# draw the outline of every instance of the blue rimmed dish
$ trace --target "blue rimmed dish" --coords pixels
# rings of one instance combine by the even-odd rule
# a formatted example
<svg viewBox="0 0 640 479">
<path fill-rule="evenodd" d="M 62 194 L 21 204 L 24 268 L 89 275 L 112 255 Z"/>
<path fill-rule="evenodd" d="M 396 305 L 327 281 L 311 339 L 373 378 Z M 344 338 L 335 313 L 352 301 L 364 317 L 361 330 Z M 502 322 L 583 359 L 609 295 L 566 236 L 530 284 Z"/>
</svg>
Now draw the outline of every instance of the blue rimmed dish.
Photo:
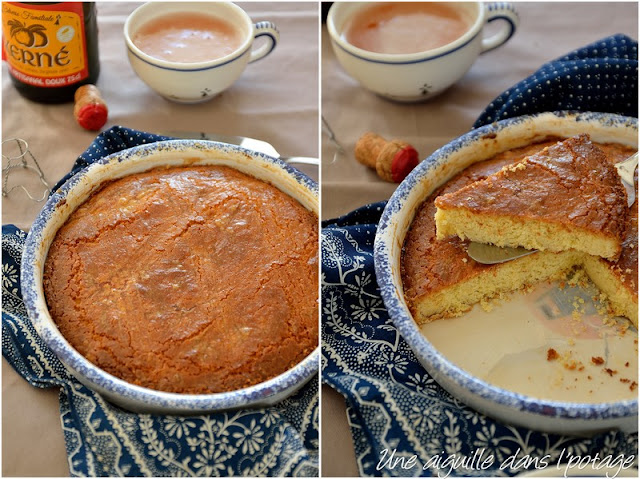
<svg viewBox="0 0 640 479">
<path fill-rule="evenodd" d="M 468 166 L 504 151 L 533 143 L 549 137 L 568 137 L 587 132 L 595 142 L 616 143 L 636 148 L 638 140 L 637 119 L 599 113 L 552 112 L 504 120 L 472 131 L 456 139 L 435 152 L 416 167 L 400 185 L 390 199 L 381 218 L 374 245 L 375 270 L 382 297 L 392 320 L 421 363 L 434 378 L 453 395 L 479 411 L 508 423 L 543 431 L 571 434 L 587 434 L 606 429 L 638 430 L 638 408 L 637 391 L 632 397 L 598 402 L 545 399 L 513 391 L 506 387 L 499 387 L 461 367 L 430 340 L 423 329 L 413 319 L 403 296 L 403 286 L 401 276 L 401 257 L 404 240 L 417 208 L 434 190 Z M 484 344 L 478 346 L 489 350 L 490 345 Z"/>
<path fill-rule="evenodd" d="M 126 382 L 102 370 L 83 357 L 62 335 L 49 314 L 43 288 L 43 270 L 48 250 L 58 230 L 75 209 L 105 182 L 158 167 L 189 165 L 225 165 L 272 184 L 318 215 L 318 185 L 308 177 L 278 159 L 233 145 L 200 140 L 170 140 L 139 146 L 110 155 L 90 165 L 71 178 L 54 194 L 50 197 L 34 222 L 26 240 L 21 267 L 22 295 L 30 318 L 39 334 L 47 345 L 81 382 L 113 402 L 129 410 L 141 412 L 180 414 L 194 414 L 239 408 L 269 406 L 283 399 L 297 390 L 319 372 L 319 349 L 317 348 L 299 363 L 287 371 L 267 381 L 240 390 L 211 394 L 177 394 L 153 390 Z"/>
</svg>

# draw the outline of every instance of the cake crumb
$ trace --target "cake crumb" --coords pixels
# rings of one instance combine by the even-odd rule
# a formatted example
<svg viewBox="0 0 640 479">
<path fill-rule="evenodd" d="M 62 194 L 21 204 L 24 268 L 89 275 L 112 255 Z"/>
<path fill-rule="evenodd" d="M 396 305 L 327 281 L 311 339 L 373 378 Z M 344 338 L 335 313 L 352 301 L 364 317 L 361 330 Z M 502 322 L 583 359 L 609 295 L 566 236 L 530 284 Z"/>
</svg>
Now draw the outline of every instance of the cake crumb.
<svg viewBox="0 0 640 479">
<path fill-rule="evenodd" d="M 500 306 L 503 301 L 510 301 L 512 298 L 511 293 L 499 292 L 495 294 L 481 299 L 479 303 L 482 309 L 486 312 L 490 312 L 496 307 Z"/>
<path fill-rule="evenodd" d="M 582 371 L 584 368 L 581 362 L 571 359 L 564 362 L 564 367 L 569 370 L 575 370 Z"/>
<path fill-rule="evenodd" d="M 547 361 L 552 361 L 557 359 L 560 357 L 558 353 L 555 349 L 551 348 L 549 348 L 547 352 Z"/>
<path fill-rule="evenodd" d="M 606 326 L 613 327 L 617 326 L 619 324 L 618 323 L 615 317 L 611 316 L 608 312 L 606 316 L 602 318 L 602 324 Z"/>
<path fill-rule="evenodd" d="M 504 171 L 507 172 L 517 172 L 518 170 L 522 170 L 526 169 L 526 160 L 513 165 L 508 165 L 504 167 Z"/>
<path fill-rule="evenodd" d="M 599 357 L 592 357 L 591 359 L 592 363 L 596 365 L 600 365 L 604 364 L 604 360 L 603 358 L 598 356 Z"/>
<path fill-rule="evenodd" d="M 630 326 L 630 324 L 628 321 L 624 321 L 626 322 L 618 323 L 618 332 L 619 336 L 624 336 L 628 330 Z"/>
<path fill-rule="evenodd" d="M 607 318 L 610 314 L 609 308 L 605 305 L 601 303 L 598 303 L 597 307 L 596 305 L 596 310 L 599 315 L 603 316 L 603 324 L 607 324 L 606 323 Z"/>
<path fill-rule="evenodd" d="M 617 374 L 617 371 L 609 368 L 604 368 L 604 371 L 612 377 L 613 375 Z"/>
<path fill-rule="evenodd" d="M 577 269 L 572 271 L 569 276 L 567 281 L 570 286 L 585 286 L 589 283 L 585 272 L 581 269 Z"/>
<path fill-rule="evenodd" d="M 490 312 L 494 309 L 494 305 L 492 303 L 490 299 L 483 298 L 480 302 L 481 308 L 486 312 Z"/>
</svg>

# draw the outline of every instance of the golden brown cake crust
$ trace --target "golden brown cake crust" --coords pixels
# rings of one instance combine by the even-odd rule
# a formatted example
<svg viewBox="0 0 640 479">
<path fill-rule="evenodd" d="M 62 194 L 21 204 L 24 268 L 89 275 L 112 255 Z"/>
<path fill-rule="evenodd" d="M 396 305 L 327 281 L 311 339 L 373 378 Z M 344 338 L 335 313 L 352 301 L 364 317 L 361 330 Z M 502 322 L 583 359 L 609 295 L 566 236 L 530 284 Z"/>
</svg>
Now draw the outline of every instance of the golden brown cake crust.
<svg viewBox="0 0 640 479">
<path fill-rule="evenodd" d="M 436 208 L 434 201 L 442 195 L 460 190 L 467 185 L 486 178 L 508 165 L 512 165 L 531 155 L 557 143 L 558 139 L 550 139 L 546 141 L 503 152 L 490 159 L 473 164 L 457 175 L 436 191 L 419 206 L 404 241 L 401 265 L 401 273 L 405 298 L 414 317 L 416 317 L 418 302 L 425 297 L 481 274 L 496 270 L 501 265 L 482 265 L 471 260 L 466 253 L 466 242 L 456 237 L 449 237 L 441 241 L 436 240 L 435 212 Z M 633 224 L 633 215 L 629 215 L 621 256 L 618 261 L 606 262 L 617 272 L 633 276 L 634 280 L 628 282 L 637 298 L 637 286 L 635 279 L 637 272 L 637 224 Z M 605 153 L 611 162 L 615 163 L 624 160 L 636 150 L 617 144 L 597 144 Z"/>
<path fill-rule="evenodd" d="M 637 280 L 638 276 L 638 206 L 637 201 L 632 208 L 629 216 L 628 225 L 623 241 L 623 253 L 617 262 L 607 261 L 621 277 L 625 277 L 622 281 L 625 288 L 632 292 L 637 296 L 638 290 Z"/>
<path fill-rule="evenodd" d="M 535 153 L 516 165 L 510 166 L 483 180 L 466 186 L 455 192 L 436 198 L 435 203 L 439 209 L 463 208 L 480 215 L 512 216 L 523 221 L 538 220 L 586 231 L 614 240 L 619 245 L 625 232 L 628 210 L 626 193 L 616 170 L 603 151 L 592 143 L 587 135 L 583 134 L 551 145 Z"/>
<path fill-rule="evenodd" d="M 608 267 L 611 273 L 618 279 L 620 287 L 624 288 L 635 297 L 637 303 L 638 285 L 638 213 L 637 170 L 636 172 L 636 201 L 630 208 L 625 230 L 622 241 L 622 253 L 617 261 L 612 261 L 601 258 L 599 260 Z M 618 161 L 623 161 L 628 155 L 621 156 Z"/>
<path fill-rule="evenodd" d="M 119 378 L 149 388 L 180 393 L 209 393 L 233 390 L 252 385 L 278 375 L 299 362 L 317 346 L 318 242 L 317 216 L 273 186 L 224 166 L 156 169 L 111 182 L 79 207 L 57 233 L 45 263 L 44 286 L 49 309 L 62 334 L 86 359 Z"/>
<path fill-rule="evenodd" d="M 408 232 L 405 238 L 402 261 L 402 275 L 405 299 L 411 304 L 424 294 L 431 293 L 491 269 L 496 266 L 479 264 L 468 258 L 465 242 L 456 237 L 450 237 L 440 241 L 436 241 L 436 229 L 434 217 L 436 212 L 435 199 L 445 194 L 457 191 L 467 185 L 483 179 L 499 171 L 505 166 L 519 161 L 526 156 L 556 142 L 552 140 L 547 142 L 527 146 L 502 153 L 491 159 L 471 165 L 436 191 L 420 205 Z"/>
</svg>

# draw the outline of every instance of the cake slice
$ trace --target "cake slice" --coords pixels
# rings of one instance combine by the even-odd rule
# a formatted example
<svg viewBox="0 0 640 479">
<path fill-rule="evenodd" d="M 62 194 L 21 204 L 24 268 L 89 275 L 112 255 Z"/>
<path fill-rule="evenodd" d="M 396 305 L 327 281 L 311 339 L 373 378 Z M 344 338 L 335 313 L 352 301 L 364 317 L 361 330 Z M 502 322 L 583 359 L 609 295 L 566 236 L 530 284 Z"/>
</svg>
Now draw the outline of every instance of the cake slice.
<svg viewBox="0 0 640 479">
<path fill-rule="evenodd" d="M 637 329 L 638 325 L 638 205 L 637 200 L 630 210 L 627 226 L 623 240 L 621 256 L 616 262 L 593 256 L 585 255 L 583 265 L 586 272 L 595 285 L 606 295 L 613 314 L 628 318 Z"/>
<path fill-rule="evenodd" d="M 555 252 L 575 250 L 612 260 L 619 257 L 628 214 L 627 195 L 616 170 L 603 151 L 592 143 L 588 135 L 583 134 L 551 145 L 513 165 L 507 166 L 496 173 L 453 192 L 436 198 L 435 203 L 437 210 L 435 216 L 438 239 L 455 236 L 477 242 Z"/>
</svg>

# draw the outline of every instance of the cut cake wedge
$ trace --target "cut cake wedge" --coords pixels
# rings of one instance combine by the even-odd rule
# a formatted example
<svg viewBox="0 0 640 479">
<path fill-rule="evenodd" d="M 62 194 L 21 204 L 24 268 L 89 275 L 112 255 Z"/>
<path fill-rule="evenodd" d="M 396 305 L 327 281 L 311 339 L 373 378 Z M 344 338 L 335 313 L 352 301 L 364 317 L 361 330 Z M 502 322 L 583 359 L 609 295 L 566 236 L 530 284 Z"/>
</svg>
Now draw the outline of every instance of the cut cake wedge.
<svg viewBox="0 0 640 479">
<path fill-rule="evenodd" d="M 466 186 L 457 191 L 435 198 L 437 210 L 435 216 L 438 239 L 455 236 L 477 242 L 555 252 L 574 250 L 612 260 L 619 258 L 628 215 L 627 196 L 616 169 L 601 149 L 593 144 L 588 135 L 584 134 L 551 145 L 513 165 L 507 166 L 495 174 Z"/>
<path fill-rule="evenodd" d="M 636 201 L 630 209 L 625 234 L 623 239 L 622 254 L 616 262 L 589 255 L 584 255 L 583 267 L 590 278 L 607 297 L 613 313 L 617 315 L 627 317 L 637 329 L 638 325 L 638 202 Z"/>
</svg>

